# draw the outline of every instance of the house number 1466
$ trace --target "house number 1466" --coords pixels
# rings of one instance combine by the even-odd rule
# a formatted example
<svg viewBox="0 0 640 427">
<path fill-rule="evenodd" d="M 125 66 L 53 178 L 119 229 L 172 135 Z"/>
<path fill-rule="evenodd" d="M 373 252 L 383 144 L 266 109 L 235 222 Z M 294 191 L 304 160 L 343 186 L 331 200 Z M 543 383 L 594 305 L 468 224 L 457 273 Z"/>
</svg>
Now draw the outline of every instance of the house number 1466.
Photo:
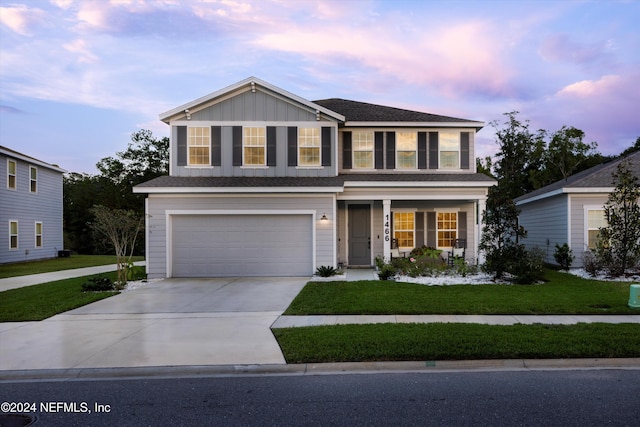
<svg viewBox="0 0 640 427">
<path fill-rule="evenodd" d="M 384 238 L 386 242 L 390 241 L 390 227 L 389 214 L 385 215 L 384 232 Z"/>
</svg>

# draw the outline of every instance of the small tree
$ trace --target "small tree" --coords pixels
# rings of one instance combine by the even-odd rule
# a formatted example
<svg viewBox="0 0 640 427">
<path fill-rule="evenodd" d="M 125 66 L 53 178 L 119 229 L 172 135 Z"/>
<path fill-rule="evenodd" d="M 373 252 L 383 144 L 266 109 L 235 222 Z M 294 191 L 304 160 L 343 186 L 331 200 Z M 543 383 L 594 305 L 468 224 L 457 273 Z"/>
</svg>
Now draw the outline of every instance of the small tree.
<svg viewBox="0 0 640 427">
<path fill-rule="evenodd" d="M 95 205 L 92 210 L 95 220 L 92 224 L 92 228 L 98 233 L 103 235 L 110 241 L 114 248 L 116 256 L 117 268 L 117 287 L 121 289 L 126 285 L 127 279 L 127 270 L 131 260 L 137 238 L 143 226 L 143 218 L 132 210 L 110 209 L 100 205 Z"/>
<path fill-rule="evenodd" d="M 483 229 L 479 249 L 485 251 L 486 259 L 483 267 L 485 271 L 493 273 L 496 279 L 502 278 L 503 274 L 508 271 L 508 266 L 515 257 L 524 250 L 519 242 L 520 238 L 526 237 L 526 231 L 518 223 L 518 217 L 519 211 L 514 202 L 500 186 L 494 186 L 489 189 L 486 208 L 483 218 Z"/>
<path fill-rule="evenodd" d="M 622 160 L 613 174 L 615 189 L 609 196 L 604 206 L 605 216 L 608 225 L 600 230 L 600 238 L 598 243 L 597 252 L 599 258 L 612 275 L 617 276 L 624 274 L 627 269 L 635 266 L 640 260 L 640 178 L 632 173 L 629 160 Z"/>
</svg>

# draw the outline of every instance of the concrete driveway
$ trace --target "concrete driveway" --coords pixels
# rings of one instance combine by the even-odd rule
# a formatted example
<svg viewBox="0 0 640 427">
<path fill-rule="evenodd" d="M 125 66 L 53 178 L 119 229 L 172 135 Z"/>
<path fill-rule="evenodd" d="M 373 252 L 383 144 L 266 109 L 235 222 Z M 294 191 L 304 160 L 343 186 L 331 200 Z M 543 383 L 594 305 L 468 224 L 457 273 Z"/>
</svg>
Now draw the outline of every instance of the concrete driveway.
<svg viewBox="0 0 640 427">
<path fill-rule="evenodd" d="M 0 323 L 0 370 L 62 369 L 193 365 L 223 365 L 284 364 L 285 360 L 269 328 L 310 278 L 217 278 L 213 279 L 168 279 L 67 312 L 39 322 Z"/>
</svg>

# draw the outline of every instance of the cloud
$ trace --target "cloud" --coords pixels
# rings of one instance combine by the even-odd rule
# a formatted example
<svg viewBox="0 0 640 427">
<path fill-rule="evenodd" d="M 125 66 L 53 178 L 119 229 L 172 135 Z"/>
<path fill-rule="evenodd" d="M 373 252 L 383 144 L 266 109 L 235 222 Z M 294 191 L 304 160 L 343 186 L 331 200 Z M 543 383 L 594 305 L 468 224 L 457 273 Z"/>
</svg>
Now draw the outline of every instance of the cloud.
<svg viewBox="0 0 640 427">
<path fill-rule="evenodd" d="M 33 27 L 44 22 L 45 22 L 46 14 L 43 10 L 36 8 L 32 8 L 22 5 L 14 5 L 7 7 L 0 7 L 0 23 L 8 27 L 15 32 L 24 36 L 31 36 L 33 33 Z"/>
<path fill-rule="evenodd" d="M 26 114 L 26 112 L 17 108 L 5 105 L 0 105 L 0 114 Z"/>
<path fill-rule="evenodd" d="M 540 47 L 539 52 L 542 57 L 547 61 L 568 62 L 578 64 L 586 64 L 598 61 L 607 58 L 612 45 L 612 41 L 601 41 L 594 43 L 581 43 L 574 40 L 567 34 L 556 34 L 545 39 Z"/>
<path fill-rule="evenodd" d="M 99 57 L 89 49 L 87 41 L 82 39 L 77 39 L 63 45 L 64 49 L 70 52 L 78 55 L 78 62 L 83 63 L 94 63 L 99 62 Z"/>
<path fill-rule="evenodd" d="M 303 26 L 292 24 L 284 28 L 257 35 L 252 43 L 265 49 L 276 50 L 297 54 L 312 62 L 323 61 L 338 65 L 346 61 L 352 61 L 371 70 L 413 85 L 426 85 L 437 89 L 447 96 L 457 97 L 471 94 L 485 96 L 508 95 L 511 90 L 508 83 L 511 69 L 496 53 L 501 51 L 501 42 L 493 33 L 491 26 L 481 21 L 466 21 L 468 22 L 435 24 L 426 36 L 421 28 L 393 25 L 388 22 L 378 22 L 374 25 L 353 27 L 340 23 L 318 26 L 306 21 Z M 381 28 L 390 29 L 381 32 Z"/>
</svg>

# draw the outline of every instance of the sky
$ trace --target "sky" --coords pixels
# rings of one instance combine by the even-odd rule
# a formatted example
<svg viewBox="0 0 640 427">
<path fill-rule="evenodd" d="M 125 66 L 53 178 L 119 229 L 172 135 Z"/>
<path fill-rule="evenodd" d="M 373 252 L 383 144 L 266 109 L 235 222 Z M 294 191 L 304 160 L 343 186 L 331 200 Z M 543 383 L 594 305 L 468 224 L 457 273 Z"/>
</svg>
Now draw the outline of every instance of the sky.
<svg viewBox="0 0 640 427">
<path fill-rule="evenodd" d="M 159 114 L 252 76 L 256 77 L 308 100 L 340 98 L 486 122 L 476 138 L 477 157 L 493 156 L 497 150 L 494 122 L 501 126 L 507 112 L 519 111 L 518 118 L 529 123 L 530 130 L 558 131 L 565 124 L 585 131 L 585 142 L 595 141 L 602 154 L 617 154 L 633 144 L 640 133 L 640 1 L 566 1 L 271 0 L 0 0 L 0 144 L 73 172 L 97 174 L 96 162 L 126 149 L 132 133 L 147 128 L 158 138 L 170 135 L 168 126 L 159 120 Z"/>
</svg>

